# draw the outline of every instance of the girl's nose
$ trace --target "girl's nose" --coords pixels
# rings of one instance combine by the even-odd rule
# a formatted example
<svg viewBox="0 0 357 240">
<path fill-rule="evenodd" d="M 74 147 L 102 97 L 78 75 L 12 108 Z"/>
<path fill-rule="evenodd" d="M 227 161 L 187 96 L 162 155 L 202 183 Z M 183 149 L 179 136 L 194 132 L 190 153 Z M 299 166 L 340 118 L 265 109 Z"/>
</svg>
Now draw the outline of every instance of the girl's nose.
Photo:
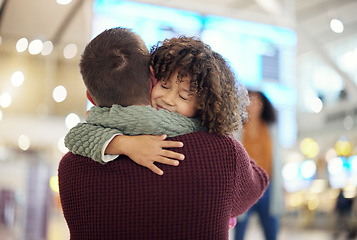
<svg viewBox="0 0 357 240">
<path fill-rule="evenodd" d="M 169 92 L 162 97 L 163 102 L 168 105 L 173 106 L 174 104 L 174 95 L 171 91 Z"/>
</svg>

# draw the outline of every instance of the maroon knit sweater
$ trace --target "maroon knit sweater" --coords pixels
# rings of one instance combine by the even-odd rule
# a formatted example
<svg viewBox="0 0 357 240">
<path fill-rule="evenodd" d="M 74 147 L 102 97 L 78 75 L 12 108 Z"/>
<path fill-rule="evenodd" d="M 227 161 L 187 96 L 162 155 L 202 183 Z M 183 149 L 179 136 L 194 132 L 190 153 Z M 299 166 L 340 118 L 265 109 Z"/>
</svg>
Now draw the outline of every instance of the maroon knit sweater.
<svg viewBox="0 0 357 240">
<path fill-rule="evenodd" d="M 104 165 L 87 158 L 69 153 L 64 156 L 60 163 L 58 171 L 59 179 L 60 196 L 65 218 L 69 227 L 71 239 L 96 240 L 134 239 L 139 240 L 213 240 L 228 239 L 229 218 L 243 213 L 257 201 L 265 190 L 268 183 L 268 175 L 250 159 L 242 146 L 239 142 L 228 136 L 221 137 L 203 132 L 195 132 L 170 139 L 184 141 L 184 147 L 175 150 L 184 154 L 186 158 L 176 167 L 158 164 L 166 173 L 162 176 L 156 175 L 148 169 L 138 165 L 125 156 L 121 156 L 116 160 Z"/>
</svg>

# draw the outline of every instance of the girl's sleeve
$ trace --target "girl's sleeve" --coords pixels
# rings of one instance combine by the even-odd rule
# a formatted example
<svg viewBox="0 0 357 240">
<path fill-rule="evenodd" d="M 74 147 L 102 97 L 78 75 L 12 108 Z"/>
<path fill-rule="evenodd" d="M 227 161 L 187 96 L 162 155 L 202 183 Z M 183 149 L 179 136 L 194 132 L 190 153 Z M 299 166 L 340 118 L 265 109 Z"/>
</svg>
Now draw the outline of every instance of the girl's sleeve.
<svg viewBox="0 0 357 240">
<path fill-rule="evenodd" d="M 92 159 L 103 164 L 107 163 L 102 160 L 102 151 L 103 147 L 107 141 L 111 139 L 115 135 L 123 135 L 118 129 L 106 128 L 96 125 L 85 123 L 79 123 L 69 131 L 65 137 L 65 145 L 72 153 L 84 156 Z"/>
<path fill-rule="evenodd" d="M 245 212 L 258 201 L 265 191 L 269 183 L 269 177 L 265 170 L 258 166 L 253 159 L 251 159 L 240 142 L 234 139 L 234 152 L 233 154 L 236 159 L 236 167 L 234 183 L 233 190 L 233 197 L 232 212 L 231 217 L 235 217 Z"/>
</svg>

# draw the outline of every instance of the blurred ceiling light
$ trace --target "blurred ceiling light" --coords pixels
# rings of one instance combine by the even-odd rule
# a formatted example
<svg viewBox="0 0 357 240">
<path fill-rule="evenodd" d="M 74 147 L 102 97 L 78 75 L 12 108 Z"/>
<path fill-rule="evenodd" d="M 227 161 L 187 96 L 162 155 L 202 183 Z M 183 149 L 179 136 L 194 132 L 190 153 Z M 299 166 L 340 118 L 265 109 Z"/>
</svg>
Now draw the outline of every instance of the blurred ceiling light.
<svg viewBox="0 0 357 240">
<path fill-rule="evenodd" d="M 3 106 L 1 107 L 6 108 L 10 106 L 12 101 L 12 98 L 10 94 L 6 92 L 1 95 L 0 96 L 0 106 Z"/>
<path fill-rule="evenodd" d="M 57 0 L 56 2 L 61 5 L 66 5 L 72 2 L 72 0 Z"/>
<path fill-rule="evenodd" d="M 66 88 L 60 85 L 61 86 L 57 86 L 53 91 L 53 99 L 57 102 L 61 102 L 65 100 L 67 96 L 67 92 Z"/>
<path fill-rule="evenodd" d="M 338 155 L 343 156 L 345 156 L 349 155 L 349 154 L 351 150 L 351 146 L 350 142 L 349 142 L 346 140 L 338 140 L 335 145 L 335 149 Z"/>
<path fill-rule="evenodd" d="M 301 176 L 305 179 L 310 179 L 316 174 L 317 166 L 316 168 L 316 163 L 312 160 L 305 160 L 307 161 L 303 161 L 300 166 L 300 170 Z"/>
<path fill-rule="evenodd" d="M 77 53 L 78 49 L 76 45 L 72 43 L 67 45 L 66 45 L 64 49 L 63 54 L 66 59 L 70 59 L 75 57 Z"/>
<path fill-rule="evenodd" d="M 338 19 L 332 19 L 330 22 L 330 27 L 333 32 L 338 33 L 342 33 L 344 29 L 344 25 L 343 25 L 342 21 L 341 21 Z"/>
<path fill-rule="evenodd" d="M 45 56 L 51 54 L 53 50 L 53 43 L 50 41 L 45 41 L 43 44 L 43 48 L 41 52 L 41 54 Z"/>
<path fill-rule="evenodd" d="M 65 120 L 66 127 L 69 129 L 70 129 L 77 125 L 80 121 L 80 119 L 78 115 L 74 113 L 69 113 L 71 114 L 68 114 Z"/>
<path fill-rule="evenodd" d="M 334 175 L 338 175 L 342 173 L 343 171 L 343 161 L 341 157 L 337 157 L 332 159 L 328 162 L 328 168 L 327 166 L 328 172 L 329 174 Z"/>
<path fill-rule="evenodd" d="M 28 136 L 24 135 L 21 135 L 18 139 L 18 145 L 20 148 L 21 149 L 25 151 L 30 147 L 30 138 L 29 140 Z"/>
<path fill-rule="evenodd" d="M 37 39 L 36 39 L 32 41 L 31 41 L 29 45 L 29 48 L 28 49 L 30 54 L 33 55 L 39 54 L 42 51 L 43 47 L 43 42 L 41 40 Z"/>
<path fill-rule="evenodd" d="M 300 148 L 301 152 L 307 156 L 307 157 L 311 158 L 316 157 L 319 152 L 319 146 L 317 142 L 314 139 L 310 138 L 306 138 L 302 140 L 300 144 Z"/>
<path fill-rule="evenodd" d="M 57 146 L 60 152 L 65 153 L 67 153 L 69 151 L 67 147 L 65 146 L 64 141 L 64 137 L 63 137 L 59 139 L 57 143 Z"/>
<path fill-rule="evenodd" d="M 26 38 L 22 38 L 18 40 L 16 44 L 16 48 L 17 52 L 23 52 L 27 49 L 28 45 L 28 40 Z"/>
<path fill-rule="evenodd" d="M 315 113 L 317 113 L 321 112 L 322 108 L 323 108 L 323 104 L 320 98 L 316 97 L 314 97 L 311 101 L 310 106 L 311 110 Z"/>
<path fill-rule="evenodd" d="M 282 175 L 285 180 L 296 180 L 298 178 L 299 164 L 296 162 L 290 162 L 285 164 L 282 170 Z"/>
<path fill-rule="evenodd" d="M 14 87 L 18 87 L 22 85 L 24 81 L 24 75 L 21 71 L 17 71 L 13 73 L 11 77 L 11 82 Z"/>
</svg>

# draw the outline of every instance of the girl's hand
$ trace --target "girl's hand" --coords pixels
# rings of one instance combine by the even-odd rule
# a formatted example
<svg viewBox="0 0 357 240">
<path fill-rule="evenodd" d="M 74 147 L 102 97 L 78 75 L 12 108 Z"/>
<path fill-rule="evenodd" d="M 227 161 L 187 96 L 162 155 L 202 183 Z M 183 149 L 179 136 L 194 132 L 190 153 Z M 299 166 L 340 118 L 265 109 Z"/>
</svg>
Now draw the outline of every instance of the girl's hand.
<svg viewBox="0 0 357 240">
<path fill-rule="evenodd" d="M 150 135 L 128 136 L 124 135 L 120 135 L 113 138 L 113 139 L 109 144 L 105 151 L 106 154 L 122 154 L 126 155 L 138 164 L 148 168 L 155 173 L 159 175 L 163 175 L 163 171 L 154 164 L 154 162 L 157 162 L 170 165 L 175 166 L 179 165 L 179 160 L 184 160 L 184 155 L 182 154 L 167 150 L 163 148 L 174 148 L 183 146 L 183 142 L 171 141 L 164 141 L 167 136 L 165 135 L 154 136 Z"/>
</svg>

